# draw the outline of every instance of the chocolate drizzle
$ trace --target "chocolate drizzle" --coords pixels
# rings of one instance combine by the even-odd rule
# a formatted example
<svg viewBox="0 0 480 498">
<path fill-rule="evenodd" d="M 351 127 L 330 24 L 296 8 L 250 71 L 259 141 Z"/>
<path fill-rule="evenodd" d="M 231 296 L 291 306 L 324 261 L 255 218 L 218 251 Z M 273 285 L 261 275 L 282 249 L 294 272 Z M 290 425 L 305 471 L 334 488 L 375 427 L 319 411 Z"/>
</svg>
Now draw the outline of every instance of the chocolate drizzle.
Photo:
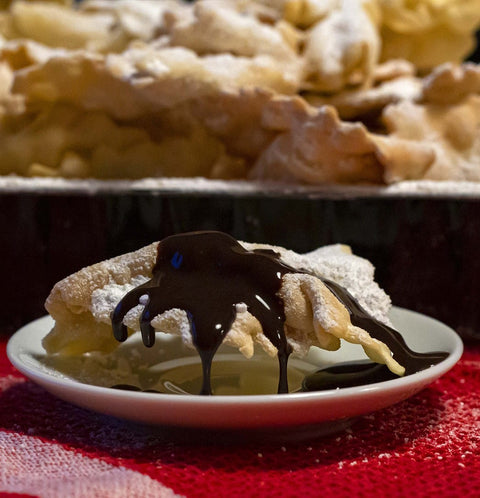
<svg viewBox="0 0 480 498">
<path fill-rule="evenodd" d="M 361 386 L 393 379 L 398 376 L 391 372 L 386 365 L 361 360 L 351 362 L 341 363 L 327 367 L 305 377 L 302 384 L 302 391 L 307 392 Z"/>
<path fill-rule="evenodd" d="M 386 344 L 392 353 L 393 358 L 401 365 L 405 367 L 405 375 L 409 375 L 434 365 L 445 359 L 449 354 L 445 352 L 417 353 L 410 349 L 399 332 L 375 319 L 368 314 L 345 288 L 329 280 L 321 279 L 329 289 L 343 304 L 349 312 L 352 324 L 365 330 L 374 338 Z"/>
<path fill-rule="evenodd" d="M 119 303 L 112 314 L 112 325 L 115 338 L 124 342 L 128 334 L 123 320 L 127 312 L 138 304 L 141 298 L 145 306 L 140 319 L 140 328 L 144 345 L 150 348 L 155 342 L 155 332 L 150 323 L 155 316 L 173 308 L 184 309 L 189 320 L 193 343 L 200 355 L 203 371 L 203 382 L 201 394 L 211 394 L 210 374 L 213 358 L 236 317 L 236 304 L 245 303 L 249 312 L 259 320 L 265 335 L 278 350 L 279 370 L 278 393 L 288 393 L 287 364 L 291 350 L 284 331 L 285 318 L 283 304 L 277 294 L 281 286 L 283 274 L 303 272 L 280 262 L 275 252 L 269 250 L 247 251 L 234 238 L 220 232 L 193 232 L 168 237 L 159 243 L 157 257 L 151 280 L 129 292 Z M 365 329 L 374 337 L 386 343 L 393 352 L 395 359 L 405 366 L 408 374 L 420 370 L 440 361 L 446 357 L 447 353 L 417 354 L 408 348 L 399 333 L 375 320 L 364 311 L 346 290 L 330 281 L 323 281 L 350 312 L 353 323 Z"/>
<path fill-rule="evenodd" d="M 287 373 L 287 360 L 291 350 L 284 333 L 284 315 L 283 304 L 277 295 L 283 274 L 291 270 L 273 257 L 262 252 L 246 251 L 233 237 L 217 232 L 195 232 L 189 234 L 177 235 L 166 238 L 158 245 L 158 253 L 152 279 L 143 285 L 134 289 L 123 298 L 114 311 L 112 318 L 114 334 L 117 340 L 122 341 L 127 338 L 127 330 L 122 321 L 126 313 L 138 304 L 140 297 L 147 294 L 148 301 L 140 319 L 140 328 L 144 344 L 149 348 L 154 344 L 155 334 L 150 322 L 155 316 L 173 308 L 178 308 L 186 311 L 190 324 L 193 343 L 199 353 L 203 368 L 203 381 L 202 394 L 211 394 L 210 371 L 213 358 L 235 318 L 237 303 L 245 303 L 250 313 L 258 319 L 266 336 L 277 349 L 280 368 L 278 392 L 288 392 Z"/>
</svg>

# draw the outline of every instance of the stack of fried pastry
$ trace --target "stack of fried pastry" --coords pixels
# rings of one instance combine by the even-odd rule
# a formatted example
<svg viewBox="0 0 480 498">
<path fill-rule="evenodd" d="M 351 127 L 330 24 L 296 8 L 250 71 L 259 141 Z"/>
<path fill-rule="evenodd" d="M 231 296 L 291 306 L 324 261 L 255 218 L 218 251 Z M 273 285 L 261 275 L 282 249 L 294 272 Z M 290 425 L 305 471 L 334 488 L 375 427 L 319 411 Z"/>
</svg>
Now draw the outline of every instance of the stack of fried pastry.
<svg viewBox="0 0 480 498">
<path fill-rule="evenodd" d="M 436 0 L 403 1 L 399 0 L 199 0 L 191 3 L 178 0 L 89 0 L 79 3 L 14 0 L 2 2 L 0 17 L 0 174 L 102 179 L 160 177 L 194 177 L 265 180 L 310 184 L 335 183 L 367 183 L 384 184 L 413 179 L 480 181 L 480 68 L 472 63 L 461 63 L 474 47 L 474 33 L 480 24 L 480 0 L 440 2 Z"/>
</svg>

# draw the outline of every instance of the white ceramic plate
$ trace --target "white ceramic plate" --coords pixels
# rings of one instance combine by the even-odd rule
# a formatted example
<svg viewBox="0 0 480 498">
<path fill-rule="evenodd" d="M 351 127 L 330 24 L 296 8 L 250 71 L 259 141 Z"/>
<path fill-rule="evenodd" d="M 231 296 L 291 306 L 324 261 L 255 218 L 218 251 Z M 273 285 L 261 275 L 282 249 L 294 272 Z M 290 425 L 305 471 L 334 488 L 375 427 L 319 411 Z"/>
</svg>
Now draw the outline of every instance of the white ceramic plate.
<svg viewBox="0 0 480 498">
<path fill-rule="evenodd" d="M 462 342 L 453 330 L 436 320 L 408 310 L 394 308 L 390 315 L 395 328 L 401 332 L 409 346 L 419 352 L 446 351 L 450 354 L 444 361 L 428 369 L 406 377 L 363 386 L 317 392 L 284 394 L 212 396 L 163 394 L 118 390 L 84 383 L 69 377 L 48 365 L 41 342 L 50 329 L 53 323 L 50 317 L 41 318 L 21 328 L 9 341 L 7 351 L 9 359 L 18 370 L 56 396 L 74 404 L 105 414 L 143 423 L 191 428 L 236 430 L 241 429 L 289 429 L 301 430 L 307 427 L 316 427 L 317 431 L 330 432 L 337 429 L 349 419 L 392 405 L 413 395 L 452 368 L 459 359 L 463 350 Z M 331 363 L 366 358 L 360 347 L 346 343 L 334 353 L 314 349 L 304 361 L 302 365 L 309 364 L 312 371 Z"/>
</svg>

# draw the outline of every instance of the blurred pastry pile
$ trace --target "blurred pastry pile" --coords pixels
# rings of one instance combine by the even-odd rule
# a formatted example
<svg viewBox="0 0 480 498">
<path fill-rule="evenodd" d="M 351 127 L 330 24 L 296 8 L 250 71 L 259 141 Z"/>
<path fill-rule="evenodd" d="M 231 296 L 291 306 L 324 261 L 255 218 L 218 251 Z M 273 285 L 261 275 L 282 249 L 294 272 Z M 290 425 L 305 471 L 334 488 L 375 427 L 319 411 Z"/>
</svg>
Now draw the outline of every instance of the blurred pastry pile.
<svg viewBox="0 0 480 498">
<path fill-rule="evenodd" d="M 149 177 L 201 177 L 223 179 L 271 180 L 298 184 L 351 183 L 387 184 L 412 179 L 480 181 L 480 65 L 461 62 L 474 50 L 476 29 L 480 26 L 480 0 L 417 0 L 200 0 L 191 3 L 178 0 L 87 0 L 77 5 L 68 2 L 14 1 L 0 1 L 0 174 L 73 178 L 134 179 Z"/>
</svg>

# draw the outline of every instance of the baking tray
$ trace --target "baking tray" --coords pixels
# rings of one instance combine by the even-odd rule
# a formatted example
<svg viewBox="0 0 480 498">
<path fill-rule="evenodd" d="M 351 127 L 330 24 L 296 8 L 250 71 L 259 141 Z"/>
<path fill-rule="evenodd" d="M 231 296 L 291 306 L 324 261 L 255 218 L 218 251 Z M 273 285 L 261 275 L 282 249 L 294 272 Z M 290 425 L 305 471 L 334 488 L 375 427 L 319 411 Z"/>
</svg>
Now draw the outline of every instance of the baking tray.
<svg viewBox="0 0 480 498">
<path fill-rule="evenodd" d="M 2 333 L 10 333 L 31 320 L 45 314 L 43 303 L 55 282 L 86 265 L 135 249 L 171 234 L 194 230 L 214 229 L 226 232 L 241 240 L 281 245 L 299 252 L 305 252 L 324 244 L 341 243 L 350 245 L 355 253 L 369 259 L 376 267 L 376 279 L 390 295 L 395 305 L 412 309 L 439 319 L 454 328 L 465 340 L 480 338 L 480 308 L 476 302 L 480 293 L 480 185 L 468 183 L 409 182 L 389 187 L 358 186 L 354 187 L 293 187 L 264 183 L 209 181 L 200 179 L 148 179 L 140 181 L 78 181 L 5 177 L 0 179 L 1 274 L 4 282 L 0 289 L 0 320 Z"/>
</svg>

